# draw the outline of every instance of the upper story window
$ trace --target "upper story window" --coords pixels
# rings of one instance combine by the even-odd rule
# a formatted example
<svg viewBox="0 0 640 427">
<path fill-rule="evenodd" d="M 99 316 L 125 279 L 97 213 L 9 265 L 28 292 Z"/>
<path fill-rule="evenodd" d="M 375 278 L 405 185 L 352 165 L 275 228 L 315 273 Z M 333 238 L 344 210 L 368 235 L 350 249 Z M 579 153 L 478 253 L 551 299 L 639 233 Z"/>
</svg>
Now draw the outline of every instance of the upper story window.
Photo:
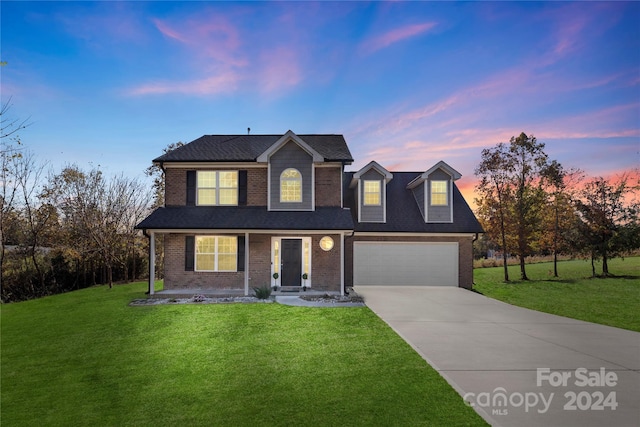
<svg viewBox="0 0 640 427">
<path fill-rule="evenodd" d="M 297 169 L 289 168 L 284 170 L 280 176 L 280 202 L 294 203 L 295 202 L 302 202 L 302 175 Z"/>
<path fill-rule="evenodd" d="M 197 171 L 197 205 L 238 205 L 238 171 Z"/>
<path fill-rule="evenodd" d="M 375 180 L 364 180 L 363 205 L 368 206 L 379 206 L 381 203 L 381 181 Z"/>
<path fill-rule="evenodd" d="M 448 202 L 447 181 L 431 181 L 431 206 L 447 206 Z"/>
</svg>

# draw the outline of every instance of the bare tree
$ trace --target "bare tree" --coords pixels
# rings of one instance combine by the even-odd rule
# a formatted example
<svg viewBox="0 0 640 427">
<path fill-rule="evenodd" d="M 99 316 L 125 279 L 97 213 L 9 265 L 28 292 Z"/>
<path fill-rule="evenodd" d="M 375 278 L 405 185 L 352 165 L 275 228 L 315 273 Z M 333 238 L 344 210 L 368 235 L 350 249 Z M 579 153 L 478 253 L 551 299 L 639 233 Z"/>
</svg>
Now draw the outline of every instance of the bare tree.
<svg viewBox="0 0 640 427">
<path fill-rule="evenodd" d="M 50 230 L 57 217 L 56 209 L 51 205 L 41 203 L 40 190 L 47 167 L 47 163 L 38 163 L 32 152 L 28 151 L 21 156 L 16 157 L 14 162 L 15 168 L 16 185 L 19 189 L 20 194 L 21 214 L 24 220 L 23 236 L 22 241 L 36 271 L 40 288 L 40 293 L 45 294 L 46 271 L 38 257 L 39 251 L 46 233 Z"/>
<path fill-rule="evenodd" d="M 138 180 L 126 178 L 122 175 L 107 180 L 100 170 L 94 169 L 86 173 L 76 166 L 66 167 L 53 181 L 54 183 L 49 195 L 54 197 L 64 213 L 66 221 L 72 224 L 76 237 L 84 240 L 88 251 L 99 255 L 106 268 L 109 287 L 113 286 L 113 269 L 116 264 L 125 266 L 127 256 L 135 238 L 134 225 L 143 219 L 148 212 L 149 193 Z"/>
<path fill-rule="evenodd" d="M 12 105 L 11 102 L 12 98 L 10 96 L 7 101 L 0 106 L 0 139 L 4 139 L 9 137 L 15 134 L 30 125 L 29 121 L 31 119 L 29 118 L 22 120 L 23 119 L 12 118 L 8 115 Z"/>
</svg>

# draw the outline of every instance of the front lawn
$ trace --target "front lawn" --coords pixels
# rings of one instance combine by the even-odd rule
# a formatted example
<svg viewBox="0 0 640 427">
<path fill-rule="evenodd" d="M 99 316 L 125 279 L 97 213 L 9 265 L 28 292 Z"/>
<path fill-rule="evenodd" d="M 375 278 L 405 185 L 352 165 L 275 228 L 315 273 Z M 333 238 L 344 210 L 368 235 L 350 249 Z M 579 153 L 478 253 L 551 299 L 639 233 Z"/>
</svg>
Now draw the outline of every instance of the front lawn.
<svg viewBox="0 0 640 427">
<path fill-rule="evenodd" d="M 510 283 L 504 283 L 503 267 L 479 268 L 474 270 L 474 290 L 493 298 L 516 305 L 540 311 L 640 332 L 640 261 L 640 257 L 630 257 L 625 259 L 614 259 L 609 262 L 609 271 L 616 277 L 600 278 L 591 278 L 591 266 L 589 261 L 580 260 L 566 261 L 558 263 L 559 278 L 552 277 L 553 263 L 530 264 L 526 266 L 530 282 L 520 281 L 519 266 L 509 266 Z"/>
<path fill-rule="evenodd" d="M 1 420 L 3 426 L 62 425 L 151 425 L 160 426 L 189 425 L 403 425 L 487 425 L 429 365 L 368 308 L 309 308 L 267 304 L 174 305 L 129 307 L 129 301 L 143 296 L 145 284 L 114 286 L 114 290 L 98 287 L 32 301 L 1 306 Z"/>
</svg>

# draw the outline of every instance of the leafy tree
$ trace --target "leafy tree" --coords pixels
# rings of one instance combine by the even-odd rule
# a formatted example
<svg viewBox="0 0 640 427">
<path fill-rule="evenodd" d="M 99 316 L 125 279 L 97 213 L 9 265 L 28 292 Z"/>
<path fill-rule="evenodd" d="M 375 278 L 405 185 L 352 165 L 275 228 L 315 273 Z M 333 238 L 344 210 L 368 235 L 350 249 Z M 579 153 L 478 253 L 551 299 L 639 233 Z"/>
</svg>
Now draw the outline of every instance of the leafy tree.
<svg viewBox="0 0 640 427">
<path fill-rule="evenodd" d="M 543 233 L 541 240 L 544 246 L 549 247 L 553 255 L 554 277 L 558 277 L 557 259 L 558 253 L 564 250 L 569 250 L 570 231 L 575 229 L 575 217 L 572 203 L 574 195 L 572 189 L 582 178 L 582 171 L 575 169 L 566 170 L 558 161 L 554 160 L 541 171 L 543 184 L 548 188 L 547 195 L 551 209 L 544 222 L 551 225 L 548 229 L 550 229 L 551 233 Z"/>
<path fill-rule="evenodd" d="M 478 208 L 478 215 L 485 231 L 494 241 L 499 241 L 502 252 L 504 273 L 504 281 L 509 281 L 507 261 L 509 250 L 507 243 L 507 210 L 513 196 L 509 178 L 512 168 L 507 159 L 508 147 L 503 143 L 499 143 L 495 148 L 482 150 L 482 160 L 474 172 L 480 179 L 475 189 L 481 196 L 475 199 Z"/>
<path fill-rule="evenodd" d="M 541 171 L 546 167 L 548 157 L 544 151 L 545 144 L 537 142 L 535 137 L 522 133 L 517 137 L 511 137 L 509 151 L 509 161 L 513 166 L 512 182 L 515 188 L 515 216 L 517 239 L 517 251 L 520 263 L 521 280 L 528 280 L 525 267 L 525 258 L 533 253 L 531 245 L 534 240 L 535 235 L 539 230 L 541 208 L 544 197 L 540 184 Z"/>
<path fill-rule="evenodd" d="M 640 229 L 638 217 L 639 207 L 638 201 L 631 198 L 635 195 L 640 188 L 637 183 L 631 185 L 629 175 L 623 175 L 616 183 L 601 177 L 594 178 L 586 184 L 580 193 L 576 204 L 582 223 L 582 241 L 591 254 L 592 260 L 592 272 L 595 277 L 595 268 L 593 261 L 596 257 L 602 260 L 602 276 L 610 275 L 608 265 L 609 259 L 631 251 L 640 247 L 640 239 L 637 234 Z"/>
<path fill-rule="evenodd" d="M 525 258 L 534 252 L 536 239 L 540 231 L 540 224 L 544 195 L 541 185 L 541 174 L 547 164 L 547 156 L 544 152 L 544 144 L 537 142 L 535 137 L 522 133 L 517 137 L 511 137 L 509 144 L 499 143 L 495 148 L 482 150 L 482 161 L 474 172 L 480 179 L 476 189 L 480 196 L 476 200 L 480 220 L 491 237 L 501 242 L 503 257 L 505 282 L 509 280 L 507 266 L 507 256 L 511 250 L 519 256 L 521 279 L 528 280 L 525 265 Z"/>
<path fill-rule="evenodd" d="M 165 201 L 165 173 L 163 168 L 158 164 L 154 163 L 145 170 L 145 175 L 153 178 L 153 203 L 152 208 L 155 208 L 163 206 Z M 164 154 L 168 153 L 185 145 L 184 142 L 170 143 L 163 151 Z"/>
</svg>

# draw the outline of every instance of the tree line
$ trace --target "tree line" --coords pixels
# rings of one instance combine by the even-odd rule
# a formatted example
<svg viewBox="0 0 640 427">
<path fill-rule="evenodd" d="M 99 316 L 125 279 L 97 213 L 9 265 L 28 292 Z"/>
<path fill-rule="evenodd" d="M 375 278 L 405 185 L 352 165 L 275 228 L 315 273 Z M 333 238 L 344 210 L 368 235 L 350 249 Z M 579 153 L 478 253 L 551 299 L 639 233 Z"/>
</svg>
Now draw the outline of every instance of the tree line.
<svg viewBox="0 0 640 427">
<path fill-rule="evenodd" d="M 148 214 L 152 195 L 147 186 L 137 179 L 128 178 L 123 175 L 108 176 L 96 166 L 86 171 L 77 165 L 69 165 L 58 171 L 53 171 L 47 163 L 40 161 L 22 143 L 16 132 L 26 127 L 26 123 L 6 119 L 9 104 L 5 103 L 1 110 L 2 126 L 0 152 L 0 296 L 3 302 L 24 300 L 99 284 L 107 284 L 111 287 L 115 281 L 131 281 L 147 275 L 147 240 L 133 227 Z"/>
<path fill-rule="evenodd" d="M 105 283 L 111 287 L 115 281 L 130 281 L 148 276 L 148 241 L 135 227 L 153 208 L 164 205 L 164 172 L 158 165 L 152 165 L 144 172 L 154 180 L 151 189 L 137 179 L 121 175 L 107 176 L 96 166 L 86 171 L 77 165 L 68 165 L 59 171 L 54 171 L 23 146 L 16 132 L 27 127 L 27 122 L 7 119 L 8 101 L 0 111 L 0 296 L 3 302 L 24 300 Z M 583 172 L 577 169 L 568 169 L 556 161 L 550 161 L 544 150 L 545 145 L 532 136 L 522 133 L 509 141 L 483 150 L 480 163 L 476 168 L 476 214 L 484 229 L 484 249 L 495 248 L 503 255 L 504 281 L 509 281 L 507 257 L 517 256 L 520 266 L 520 279 L 527 280 L 525 259 L 530 256 L 552 254 L 554 258 L 554 275 L 558 277 L 557 254 L 590 257 L 594 276 L 596 259 L 602 261 L 602 275 L 609 275 L 607 260 L 640 249 L 639 194 L 640 185 L 629 174 L 615 180 L 598 177 L 585 180 Z M 163 266 L 162 237 L 158 237 L 155 264 L 161 274 Z M 165 153 L 184 145 L 179 142 L 166 146 Z"/>
<path fill-rule="evenodd" d="M 474 187 L 478 196 L 475 200 L 477 207 L 476 214 L 485 231 L 485 245 L 496 248 L 502 255 L 505 281 L 510 281 L 507 263 L 508 256 L 516 256 L 519 260 L 521 280 L 528 280 L 525 261 L 528 256 L 552 254 L 554 262 L 554 276 L 558 276 L 558 254 L 589 257 L 591 261 L 592 275 L 596 275 L 595 261 L 602 261 L 602 276 L 610 275 L 607 261 L 611 258 L 631 253 L 640 247 L 640 223 L 638 216 L 640 209 L 638 174 L 634 177 L 630 172 L 614 178 L 593 177 L 588 179 L 580 169 L 567 168 L 555 160 L 551 161 L 544 150 L 545 144 L 540 142 L 532 135 L 521 134 L 511 138 L 509 143 L 501 143 L 482 151 L 480 164 L 474 169 L 479 183 Z"/>
</svg>

